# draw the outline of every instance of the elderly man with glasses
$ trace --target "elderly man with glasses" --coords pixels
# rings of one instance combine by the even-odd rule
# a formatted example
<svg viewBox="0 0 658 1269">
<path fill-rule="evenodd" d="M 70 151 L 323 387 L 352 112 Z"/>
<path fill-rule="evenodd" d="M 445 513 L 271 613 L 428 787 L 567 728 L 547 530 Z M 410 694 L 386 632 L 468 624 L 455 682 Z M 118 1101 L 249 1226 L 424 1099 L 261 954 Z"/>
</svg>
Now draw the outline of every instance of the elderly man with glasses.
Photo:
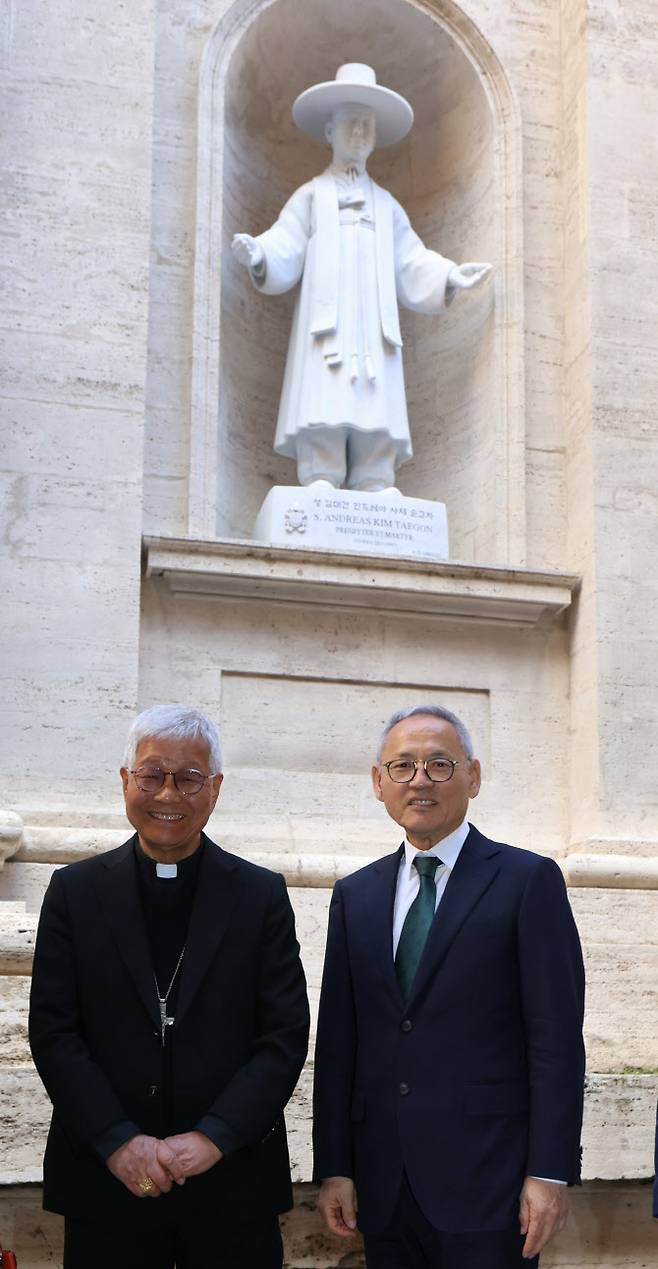
<svg viewBox="0 0 658 1269">
<path fill-rule="evenodd" d="M 280 1269 L 283 1257 L 277 1214 L 293 1205 L 283 1112 L 307 1053 L 308 1007 L 291 906 L 282 877 L 220 850 L 203 832 L 219 795 L 223 777 L 218 734 L 212 722 L 197 710 L 161 705 L 142 713 L 132 725 L 121 775 L 127 816 L 136 834 L 119 848 L 55 872 L 44 899 L 35 953 L 30 1014 L 30 1036 L 34 1060 L 54 1106 L 44 1163 L 44 1207 L 65 1216 L 64 1269 L 215 1269 Z"/>
<path fill-rule="evenodd" d="M 420 706 L 397 713 L 387 723 L 372 776 L 375 795 L 406 833 L 401 849 L 337 883 L 332 900 L 315 1057 L 315 1176 L 321 1184 L 319 1206 L 332 1233 L 345 1237 L 362 1228 L 368 1269 L 506 1269 L 537 1264 L 539 1252 L 567 1218 L 567 1186 L 579 1180 L 584 1061 L 582 1035 L 584 963 L 561 872 L 553 860 L 491 840 L 467 822 L 468 802 L 480 792 L 481 769 L 465 726 L 453 713 L 440 707 Z"/>
</svg>

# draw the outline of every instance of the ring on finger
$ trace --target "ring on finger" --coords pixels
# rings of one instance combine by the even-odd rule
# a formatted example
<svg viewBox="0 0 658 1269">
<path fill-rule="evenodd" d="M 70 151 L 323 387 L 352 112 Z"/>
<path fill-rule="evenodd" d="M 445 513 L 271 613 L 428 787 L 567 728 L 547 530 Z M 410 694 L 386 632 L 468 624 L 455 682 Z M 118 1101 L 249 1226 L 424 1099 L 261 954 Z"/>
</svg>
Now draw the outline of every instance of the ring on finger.
<svg viewBox="0 0 658 1269">
<path fill-rule="evenodd" d="M 143 1195 L 148 1195 L 155 1187 L 155 1182 L 148 1176 L 146 1176 L 137 1182 L 138 1187 Z"/>
</svg>

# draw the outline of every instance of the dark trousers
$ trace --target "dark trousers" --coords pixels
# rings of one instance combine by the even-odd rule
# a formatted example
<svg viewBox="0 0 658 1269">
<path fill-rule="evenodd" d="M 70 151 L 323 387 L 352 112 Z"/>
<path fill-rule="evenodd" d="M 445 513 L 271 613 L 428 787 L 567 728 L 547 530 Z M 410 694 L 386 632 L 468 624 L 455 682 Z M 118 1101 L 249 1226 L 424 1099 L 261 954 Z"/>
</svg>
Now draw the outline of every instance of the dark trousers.
<svg viewBox="0 0 658 1269">
<path fill-rule="evenodd" d="M 528 1260 L 522 1257 L 523 1238 L 517 1226 L 510 1230 L 498 1231 L 454 1233 L 437 1231 L 428 1221 L 418 1206 L 405 1176 L 390 1224 L 381 1234 L 364 1236 L 367 1269 L 518 1269 L 537 1269 L 539 1257 Z"/>
<path fill-rule="evenodd" d="M 242 1269 L 281 1269 L 283 1261 L 282 1243 L 278 1220 L 275 1216 L 246 1219 L 229 1216 L 222 1219 L 215 1213 L 209 1213 L 207 1221 L 195 1221 L 192 1228 L 178 1228 L 174 1225 L 147 1229 L 121 1226 L 120 1222 L 100 1223 L 66 1218 L 63 1269 L 175 1269 Z M 142 1200 L 155 1203 L 160 1200 Z"/>
</svg>

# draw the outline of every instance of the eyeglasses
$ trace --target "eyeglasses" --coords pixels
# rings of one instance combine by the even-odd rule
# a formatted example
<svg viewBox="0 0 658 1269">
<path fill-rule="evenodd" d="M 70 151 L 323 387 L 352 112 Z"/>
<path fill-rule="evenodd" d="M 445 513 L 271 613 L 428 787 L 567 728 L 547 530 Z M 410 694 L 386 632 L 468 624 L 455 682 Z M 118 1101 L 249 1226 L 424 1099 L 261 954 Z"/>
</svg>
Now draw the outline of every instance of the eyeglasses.
<svg viewBox="0 0 658 1269">
<path fill-rule="evenodd" d="M 391 780 L 396 783 L 408 783 L 412 781 L 419 767 L 423 768 L 428 778 L 433 782 L 446 782 L 451 779 L 457 766 L 462 764 L 458 760 L 454 760 L 444 757 L 438 757 L 423 760 L 397 759 L 380 765 L 386 769 Z"/>
<path fill-rule="evenodd" d="M 164 771 L 157 767 L 144 767 L 129 771 L 133 776 L 138 787 L 142 792 L 155 793 L 163 787 L 167 776 L 171 774 L 176 789 L 185 796 L 191 796 L 199 792 L 207 781 L 212 779 L 213 775 L 205 775 L 194 769 L 185 769 L 177 771 Z"/>
</svg>

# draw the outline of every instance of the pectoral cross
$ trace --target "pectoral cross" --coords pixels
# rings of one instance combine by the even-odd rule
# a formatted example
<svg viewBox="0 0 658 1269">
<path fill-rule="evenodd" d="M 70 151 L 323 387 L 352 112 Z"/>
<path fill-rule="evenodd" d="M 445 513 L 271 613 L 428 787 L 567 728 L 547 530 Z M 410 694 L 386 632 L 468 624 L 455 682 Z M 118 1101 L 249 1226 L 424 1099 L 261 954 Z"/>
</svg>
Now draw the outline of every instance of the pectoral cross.
<svg viewBox="0 0 658 1269">
<path fill-rule="evenodd" d="M 161 1040 L 163 1047 L 165 1043 L 166 1028 L 173 1025 L 175 1018 L 167 1015 L 167 1002 L 165 997 L 161 997 L 158 993 L 158 1000 L 161 1024 Z"/>
<path fill-rule="evenodd" d="M 153 974 L 158 1002 L 161 1022 L 161 1038 L 163 1047 L 165 1046 L 166 1028 L 172 1026 L 175 1020 L 173 1016 L 167 1016 L 167 1001 L 172 989 L 173 985 L 181 966 L 185 950 L 185 945 L 184 945 L 179 956 L 177 963 L 165 994 L 161 995 L 157 977 L 154 969 Z"/>
</svg>

